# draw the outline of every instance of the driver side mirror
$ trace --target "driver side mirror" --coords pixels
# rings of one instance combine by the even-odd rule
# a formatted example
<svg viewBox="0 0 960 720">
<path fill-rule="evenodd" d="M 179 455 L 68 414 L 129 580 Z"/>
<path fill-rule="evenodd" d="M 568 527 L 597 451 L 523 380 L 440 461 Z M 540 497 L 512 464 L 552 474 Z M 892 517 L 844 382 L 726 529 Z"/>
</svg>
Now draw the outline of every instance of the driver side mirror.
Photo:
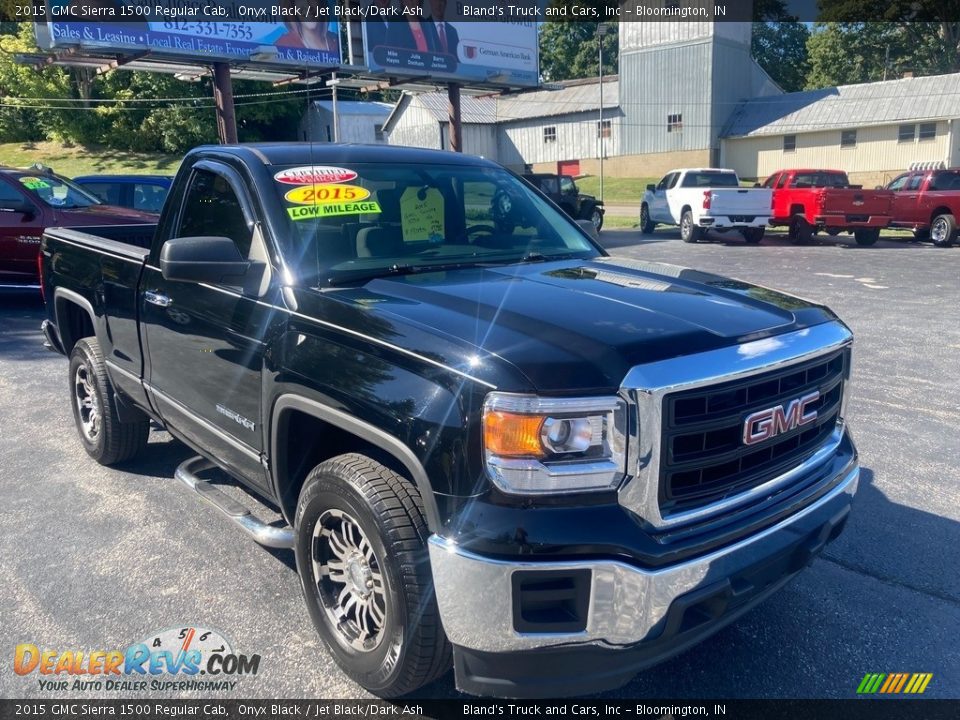
<svg viewBox="0 0 960 720">
<path fill-rule="evenodd" d="M 656 187 L 655 185 L 651 183 L 646 185 L 646 190 L 650 192 L 654 192 L 656 191 Z"/>
<path fill-rule="evenodd" d="M 24 215 L 24 220 L 32 219 L 36 214 L 36 210 L 32 204 L 25 200 L 21 200 L 17 201 L 11 201 L 0 208 L 0 212 L 17 213 Z"/>
<path fill-rule="evenodd" d="M 226 237 L 208 236 L 185 237 L 168 240 L 163 246 L 160 257 L 160 269 L 165 280 L 218 284 L 239 284 L 235 282 L 245 276 L 252 263 L 243 257 L 232 240 Z"/>
</svg>

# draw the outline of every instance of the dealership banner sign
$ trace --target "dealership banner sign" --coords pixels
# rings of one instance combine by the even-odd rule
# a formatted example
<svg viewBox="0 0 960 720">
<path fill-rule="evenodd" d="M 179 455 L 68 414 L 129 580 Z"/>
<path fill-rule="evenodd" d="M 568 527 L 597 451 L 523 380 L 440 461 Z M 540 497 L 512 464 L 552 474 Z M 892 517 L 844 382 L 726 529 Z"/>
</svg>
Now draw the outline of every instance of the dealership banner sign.
<svg viewBox="0 0 960 720">
<path fill-rule="evenodd" d="M 46 20 L 48 41 L 51 47 L 78 46 L 82 48 L 139 51 L 182 58 L 248 62 L 255 61 L 303 66 L 337 67 L 340 63 L 339 22 L 335 13 L 328 11 L 319 21 L 307 20 L 297 0 L 245 0 L 229 13 L 219 6 L 196 0 L 153 0 L 147 5 L 123 0 L 105 0 L 96 4 L 111 12 L 94 12 L 90 0 L 79 3 L 75 0 L 46 0 L 42 20 Z M 251 21 L 227 21 L 240 15 L 249 17 Z"/>
</svg>

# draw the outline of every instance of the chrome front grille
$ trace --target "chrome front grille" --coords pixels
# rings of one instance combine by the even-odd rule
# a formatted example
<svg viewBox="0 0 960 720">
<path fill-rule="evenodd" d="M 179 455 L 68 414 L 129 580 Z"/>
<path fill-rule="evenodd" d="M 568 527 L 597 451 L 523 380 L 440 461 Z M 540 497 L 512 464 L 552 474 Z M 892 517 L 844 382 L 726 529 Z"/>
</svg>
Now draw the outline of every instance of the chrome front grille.
<svg viewBox="0 0 960 720">
<path fill-rule="evenodd" d="M 670 394 L 664 398 L 661 445 L 660 508 L 664 515 L 704 506 L 764 483 L 803 461 L 830 437 L 839 420 L 849 349 L 794 366 L 731 382 Z M 745 418 L 758 410 L 788 403 L 813 391 L 819 392 L 819 397 L 809 408 L 817 411 L 817 420 L 755 445 L 746 445 L 742 439 Z"/>
<path fill-rule="evenodd" d="M 760 502 L 784 489 L 807 481 L 831 456 L 843 437 L 843 398 L 849 380 L 852 334 L 841 323 L 830 323 L 697 354 L 672 358 L 632 367 L 621 385 L 621 394 L 629 403 L 628 477 L 619 490 L 619 502 L 655 530 L 691 525 Z M 788 430 L 749 447 L 741 440 L 746 417 L 755 411 L 778 406 L 814 389 L 820 391 L 816 421 Z"/>
</svg>

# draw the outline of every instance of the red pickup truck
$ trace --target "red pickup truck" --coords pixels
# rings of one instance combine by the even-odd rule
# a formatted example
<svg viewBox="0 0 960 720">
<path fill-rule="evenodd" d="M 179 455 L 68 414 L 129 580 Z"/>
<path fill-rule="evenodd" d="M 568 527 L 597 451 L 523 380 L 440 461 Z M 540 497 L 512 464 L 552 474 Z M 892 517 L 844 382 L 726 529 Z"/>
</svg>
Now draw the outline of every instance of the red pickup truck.
<svg viewBox="0 0 960 720">
<path fill-rule="evenodd" d="M 877 242 L 880 230 L 889 224 L 892 193 L 885 190 L 865 190 L 859 186 L 851 185 L 845 172 L 837 170 L 811 169 L 778 170 L 765 181 L 764 186 L 773 190 L 773 205 L 770 225 L 788 226 L 790 240 L 796 244 L 808 243 L 818 230 L 825 230 L 832 236 L 844 231 L 852 231 L 858 244 L 871 245 Z"/>
<path fill-rule="evenodd" d="M 952 245 L 957 239 L 957 219 L 960 215 L 960 168 L 911 171 L 898 176 L 888 184 L 887 190 L 892 191 L 892 226 L 913 230 L 917 241 L 930 241 L 939 248 Z"/>
<path fill-rule="evenodd" d="M 42 234 L 47 227 L 99 226 L 121 224 L 156 223 L 157 215 L 130 209 L 105 205 L 100 200 L 69 181 L 45 169 L 29 170 L 0 167 L 0 289 L 38 288 L 38 256 Z"/>
</svg>

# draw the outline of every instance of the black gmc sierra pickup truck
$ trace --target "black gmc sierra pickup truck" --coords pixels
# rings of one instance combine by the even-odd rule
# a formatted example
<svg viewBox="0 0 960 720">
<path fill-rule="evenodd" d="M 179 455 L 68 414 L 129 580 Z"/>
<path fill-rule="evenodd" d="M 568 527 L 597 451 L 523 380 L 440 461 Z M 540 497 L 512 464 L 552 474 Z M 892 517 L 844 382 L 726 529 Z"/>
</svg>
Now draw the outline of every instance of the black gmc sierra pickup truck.
<svg viewBox="0 0 960 720">
<path fill-rule="evenodd" d="M 566 696 L 617 687 L 641 670 L 710 636 L 786 583 L 842 531 L 858 484 L 859 461 L 844 419 L 852 335 L 826 307 L 738 281 L 675 266 L 610 258 L 582 227 L 518 177 L 487 160 L 445 152 L 376 146 L 282 144 L 202 147 L 186 156 L 157 225 L 49 230 L 43 238 L 41 267 L 48 317 L 42 328 L 49 346 L 69 357 L 69 398 L 83 447 L 105 466 L 131 459 L 146 446 L 151 420 L 199 453 L 178 468 L 177 477 L 265 546 L 293 548 L 309 614 L 333 657 L 350 677 L 381 697 L 411 693 L 454 666 L 458 687 L 471 693 L 513 697 Z M 258 501 L 278 508 L 289 525 L 269 524 L 203 477 L 215 467 L 237 479 Z"/>
</svg>

